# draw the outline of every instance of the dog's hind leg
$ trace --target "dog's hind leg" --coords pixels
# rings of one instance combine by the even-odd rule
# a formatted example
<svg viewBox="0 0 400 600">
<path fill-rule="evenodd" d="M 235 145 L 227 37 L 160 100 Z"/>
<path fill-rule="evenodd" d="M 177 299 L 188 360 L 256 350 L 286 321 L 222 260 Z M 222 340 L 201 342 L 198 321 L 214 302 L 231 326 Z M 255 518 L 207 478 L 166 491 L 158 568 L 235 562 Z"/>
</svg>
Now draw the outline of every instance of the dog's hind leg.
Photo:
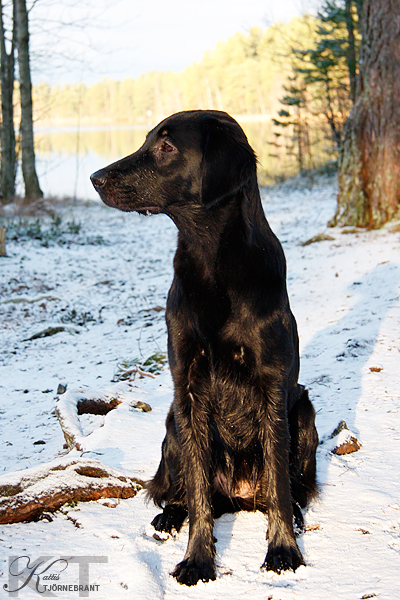
<svg viewBox="0 0 400 600">
<path fill-rule="evenodd" d="M 316 472 L 316 451 L 318 444 L 318 436 L 315 424 L 315 412 L 307 392 L 302 386 L 298 386 L 300 389 L 300 396 L 290 411 L 288 417 L 291 442 L 290 453 L 290 467 L 291 489 L 293 501 L 303 508 L 307 505 L 308 501 L 317 493 Z"/>
<path fill-rule="evenodd" d="M 159 514 L 153 519 L 152 524 L 157 531 L 164 531 L 171 534 L 172 529 L 179 531 L 188 513 L 187 512 L 180 458 L 180 453 L 172 406 L 166 421 L 166 434 L 162 446 L 162 457 L 157 471 L 154 477 L 146 484 L 147 494 L 154 502 L 158 506 L 163 508 L 163 512 Z"/>
</svg>

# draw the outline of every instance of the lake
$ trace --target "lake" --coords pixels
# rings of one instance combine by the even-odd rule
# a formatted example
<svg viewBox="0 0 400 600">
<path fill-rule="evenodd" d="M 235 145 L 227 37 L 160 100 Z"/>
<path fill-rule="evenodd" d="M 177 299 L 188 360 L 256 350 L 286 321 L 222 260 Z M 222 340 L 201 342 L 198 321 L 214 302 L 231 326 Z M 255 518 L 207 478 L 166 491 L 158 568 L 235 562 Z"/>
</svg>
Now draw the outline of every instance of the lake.
<svg viewBox="0 0 400 600">
<path fill-rule="evenodd" d="M 105 126 L 101 127 L 84 126 L 80 127 L 35 128 L 35 138 L 37 169 L 41 187 L 45 195 L 64 196 L 86 199 L 96 199 L 97 195 L 90 182 L 90 174 L 112 162 L 136 151 L 142 144 L 151 126 Z M 282 148 L 271 145 L 272 140 L 277 139 L 274 135 L 275 130 L 270 120 L 262 121 L 245 121 L 241 123 L 246 134 L 259 159 L 258 171 L 260 184 L 264 185 L 275 181 L 283 176 L 289 176 L 296 173 L 295 158 L 286 155 Z M 19 191 L 22 191 L 21 180 L 19 175 Z"/>
</svg>

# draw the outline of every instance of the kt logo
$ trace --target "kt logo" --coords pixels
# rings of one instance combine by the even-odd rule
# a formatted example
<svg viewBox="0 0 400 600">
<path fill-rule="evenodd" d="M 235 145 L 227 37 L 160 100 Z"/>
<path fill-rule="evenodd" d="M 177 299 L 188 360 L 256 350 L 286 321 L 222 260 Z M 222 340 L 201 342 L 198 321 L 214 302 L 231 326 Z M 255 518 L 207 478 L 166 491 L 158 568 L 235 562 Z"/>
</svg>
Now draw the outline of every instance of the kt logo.
<svg viewBox="0 0 400 600">
<path fill-rule="evenodd" d="M 89 584 L 89 565 L 95 563 L 104 563 L 108 562 L 108 557 L 102 556 L 75 556 L 54 558 L 54 556 L 42 556 L 33 561 L 30 556 L 22 555 L 9 557 L 9 563 L 8 584 L 4 584 L 3 588 L 8 594 L 10 598 L 18 598 L 18 592 L 28 587 L 34 590 L 42 597 L 57 597 L 56 591 L 61 591 L 78 592 L 80 597 L 89 597 L 89 591 L 98 591 L 99 584 Z M 60 574 L 64 572 L 70 565 L 75 563 L 79 565 L 79 572 L 78 583 L 70 584 L 60 584 Z M 76 583 L 76 576 L 74 580 Z"/>
</svg>

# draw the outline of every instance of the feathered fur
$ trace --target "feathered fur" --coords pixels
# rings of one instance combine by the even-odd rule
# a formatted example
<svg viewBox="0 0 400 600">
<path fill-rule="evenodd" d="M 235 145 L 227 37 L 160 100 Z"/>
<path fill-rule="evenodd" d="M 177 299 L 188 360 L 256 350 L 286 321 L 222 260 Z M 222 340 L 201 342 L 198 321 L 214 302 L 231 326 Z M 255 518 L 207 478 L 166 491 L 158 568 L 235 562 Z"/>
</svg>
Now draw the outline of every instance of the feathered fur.
<svg viewBox="0 0 400 600">
<path fill-rule="evenodd" d="M 175 388 L 174 399 L 166 421 L 166 432 L 159 469 L 147 486 L 147 493 L 163 511 L 153 521 L 154 528 L 165 531 L 178 530 L 189 515 L 189 543 L 184 559 L 172 572 L 179 582 L 189 585 L 215 578 L 213 519 L 228 511 L 259 509 L 268 515 L 268 551 L 263 566 L 274 571 L 296 568 L 304 562 L 295 540 L 293 517 L 302 525 L 301 509 L 316 491 L 316 471 L 315 456 L 318 439 L 314 423 L 315 415 L 306 390 L 298 384 L 299 359 L 297 327 L 290 309 L 286 286 L 286 265 L 282 248 L 264 216 L 257 183 L 256 158 L 242 129 L 228 114 L 216 111 L 187 111 L 167 118 L 148 134 L 145 144 L 138 152 L 94 174 L 92 180 L 103 201 L 122 210 L 168 214 L 179 229 L 173 280 L 167 301 L 168 355 Z"/>
</svg>

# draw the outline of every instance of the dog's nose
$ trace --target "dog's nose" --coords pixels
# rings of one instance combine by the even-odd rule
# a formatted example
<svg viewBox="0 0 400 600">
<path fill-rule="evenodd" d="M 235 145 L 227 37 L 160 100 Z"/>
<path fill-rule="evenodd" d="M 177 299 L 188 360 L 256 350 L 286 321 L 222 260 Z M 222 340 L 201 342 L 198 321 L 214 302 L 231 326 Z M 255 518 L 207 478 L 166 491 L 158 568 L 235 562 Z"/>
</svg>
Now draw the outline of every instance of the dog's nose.
<svg viewBox="0 0 400 600">
<path fill-rule="evenodd" d="M 101 170 L 94 173 L 90 176 L 91 181 L 95 189 L 99 189 L 103 187 L 105 185 L 107 177 L 104 173 L 105 172 Z"/>
</svg>

